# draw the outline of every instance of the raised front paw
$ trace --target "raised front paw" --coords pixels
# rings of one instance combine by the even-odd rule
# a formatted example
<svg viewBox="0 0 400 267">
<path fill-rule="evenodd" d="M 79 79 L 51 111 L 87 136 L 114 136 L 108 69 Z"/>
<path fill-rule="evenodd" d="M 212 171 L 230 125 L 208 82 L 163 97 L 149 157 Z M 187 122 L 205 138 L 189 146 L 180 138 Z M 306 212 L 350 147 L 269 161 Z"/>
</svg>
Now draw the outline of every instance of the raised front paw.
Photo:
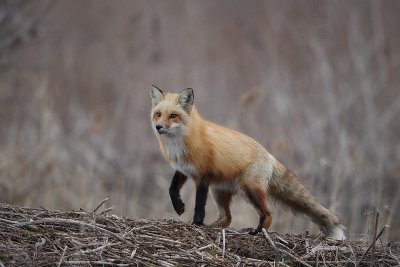
<svg viewBox="0 0 400 267">
<path fill-rule="evenodd" d="M 185 204 L 181 201 L 176 201 L 172 203 L 174 208 L 174 209 L 178 215 L 180 215 L 184 213 L 185 209 Z"/>
</svg>

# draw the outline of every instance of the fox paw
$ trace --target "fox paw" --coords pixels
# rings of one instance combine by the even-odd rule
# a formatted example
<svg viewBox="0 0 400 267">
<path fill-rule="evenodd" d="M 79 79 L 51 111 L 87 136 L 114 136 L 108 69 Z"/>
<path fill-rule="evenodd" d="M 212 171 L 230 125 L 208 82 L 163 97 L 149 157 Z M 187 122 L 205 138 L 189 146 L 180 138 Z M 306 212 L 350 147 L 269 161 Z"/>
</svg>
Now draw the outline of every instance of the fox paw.
<svg viewBox="0 0 400 267">
<path fill-rule="evenodd" d="M 179 202 L 173 202 L 173 205 L 174 209 L 178 215 L 180 215 L 184 213 L 185 209 L 185 204 L 181 201 L 177 201 Z"/>
<path fill-rule="evenodd" d="M 253 235 L 255 235 L 259 233 L 260 231 L 258 228 L 257 229 L 251 230 L 248 232 L 248 234 Z"/>
<path fill-rule="evenodd" d="M 196 212 L 196 210 L 194 215 L 192 224 L 199 226 L 205 225 L 204 224 L 204 219 L 205 215 L 204 211 L 202 212 Z"/>
<path fill-rule="evenodd" d="M 202 226 L 203 224 L 203 222 L 201 221 L 194 221 L 191 223 L 198 226 Z"/>
</svg>

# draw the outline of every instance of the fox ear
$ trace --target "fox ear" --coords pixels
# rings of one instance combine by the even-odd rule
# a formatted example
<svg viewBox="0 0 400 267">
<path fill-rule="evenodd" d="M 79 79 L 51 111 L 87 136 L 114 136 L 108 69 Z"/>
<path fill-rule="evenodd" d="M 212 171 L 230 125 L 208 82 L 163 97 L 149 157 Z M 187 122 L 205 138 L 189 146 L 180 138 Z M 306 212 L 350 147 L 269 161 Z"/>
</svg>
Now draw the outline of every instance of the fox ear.
<svg viewBox="0 0 400 267">
<path fill-rule="evenodd" d="M 153 107 L 155 106 L 164 99 L 164 96 L 162 90 L 161 90 L 154 85 L 151 85 L 150 90 L 151 97 L 152 99 L 152 103 Z"/>
<path fill-rule="evenodd" d="M 178 102 L 185 111 L 190 112 L 193 105 L 194 97 L 193 89 L 192 88 L 188 88 L 179 93 L 178 98 Z"/>
</svg>

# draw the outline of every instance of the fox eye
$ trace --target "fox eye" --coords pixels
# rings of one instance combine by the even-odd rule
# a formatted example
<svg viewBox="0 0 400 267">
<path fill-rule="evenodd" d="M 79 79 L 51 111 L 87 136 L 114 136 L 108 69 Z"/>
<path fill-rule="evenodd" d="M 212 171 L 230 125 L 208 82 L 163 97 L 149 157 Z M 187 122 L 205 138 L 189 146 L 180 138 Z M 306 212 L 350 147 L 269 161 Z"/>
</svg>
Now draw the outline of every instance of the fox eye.
<svg viewBox="0 0 400 267">
<path fill-rule="evenodd" d="M 161 117 L 161 112 L 156 112 L 155 115 L 157 117 Z"/>
<path fill-rule="evenodd" d="M 174 119 L 175 118 L 177 117 L 177 114 L 170 114 L 170 118 Z"/>
</svg>

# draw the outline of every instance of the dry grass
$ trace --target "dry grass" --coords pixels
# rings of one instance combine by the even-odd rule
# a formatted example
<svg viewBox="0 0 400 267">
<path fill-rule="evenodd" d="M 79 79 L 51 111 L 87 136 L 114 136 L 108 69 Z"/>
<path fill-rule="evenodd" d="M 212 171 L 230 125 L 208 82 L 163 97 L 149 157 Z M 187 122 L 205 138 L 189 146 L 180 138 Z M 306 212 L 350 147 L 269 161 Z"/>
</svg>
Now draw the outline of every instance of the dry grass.
<svg viewBox="0 0 400 267">
<path fill-rule="evenodd" d="M 172 220 L 136 220 L 109 215 L 110 209 L 97 208 L 90 212 L 80 211 L 52 211 L 44 209 L 32 209 L 0 204 L 0 266 L 68 266 L 130 266 L 134 265 L 147 266 L 192 266 L 196 265 L 217 266 L 242 266 L 246 265 L 269 266 L 295 266 L 299 265 L 315 266 L 319 263 L 325 266 L 366 266 L 370 264 L 386 266 L 397 266 L 400 262 L 400 243 L 396 242 L 383 243 L 378 241 L 374 249 L 374 254 L 366 253 L 368 245 L 362 241 L 340 241 L 328 240 L 322 237 L 307 234 L 299 235 L 280 235 L 276 233 L 267 233 L 263 228 L 263 233 L 253 237 L 244 230 L 239 232 L 229 229 L 214 229 L 206 227 L 200 227 Z"/>
<path fill-rule="evenodd" d="M 120 1 L 116 4 L 110 1 L 54 1 L 48 9 L 49 1 L 35 1 L 34 6 L 25 1 L 4 1 L 13 7 L 1 6 L 1 19 L 0 42 L 0 202 L 53 209 L 86 209 L 108 196 L 116 206 L 115 213 L 136 218 L 170 218 L 174 214 L 167 190 L 173 171 L 162 159 L 150 127 L 148 86 L 152 83 L 169 90 L 194 87 L 197 106 L 204 117 L 244 132 L 255 138 L 302 179 L 324 204 L 337 212 L 346 226 L 351 239 L 371 239 L 375 211 L 379 209 L 381 217 L 380 225 L 391 225 L 382 238 L 398 240 L 400 235 L 400 150 L 399 146 L 400 126 L 399 62 L 400 56 L 398 1 L 318 1 L 311 3 L 271 1 L 221 1 L 218 5 L 211 1 L 192 2 L 170 1 Z M 318 231 L 309 221 L 274 208 L 273 231 L 287 232 Z M 240 228 L 256 225 L 256 213 L 242 201 L 233 206 L 234 226 Z M 182 189 L 188 212 L 180 220 L 190 221 L 193 204 L 193 185 Z M 207 221 L 217 216 L 213 205 L 208 205 Z"/>
</svg>

